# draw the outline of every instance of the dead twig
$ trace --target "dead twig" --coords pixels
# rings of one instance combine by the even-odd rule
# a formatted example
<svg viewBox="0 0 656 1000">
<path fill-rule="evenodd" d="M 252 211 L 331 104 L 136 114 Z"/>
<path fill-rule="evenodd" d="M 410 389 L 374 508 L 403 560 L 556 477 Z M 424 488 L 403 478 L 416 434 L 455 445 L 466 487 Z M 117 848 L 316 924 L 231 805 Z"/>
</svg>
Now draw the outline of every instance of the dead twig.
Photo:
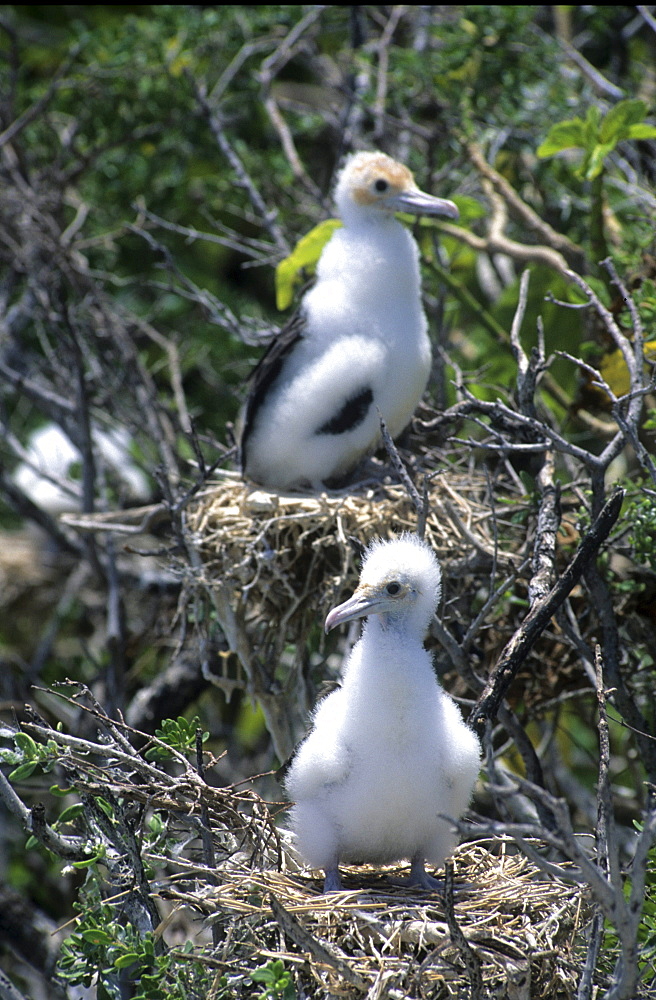
<svg viewBox="0 0 656 1000">
<path fill-rule="evenodd" d="M 453 862 L 449 859 L 445 865 L 445 885 L 444 894 L 445 914 L 451 938 L 458 950 L 466 967 L 471 993 L 471 1000 L 486 1000 L 488 993 L 484 986 L 480 960 L 468 941 L 457 920 L 455 913 L 453 890 L 454 872 Z"/>
<path fill-rule="evenodd" d="M 609 534 L 619 515 L 625 491 L 617 488 L 606 503 L 581 542 L 575 555 L 557 583 L 545 597 L 535 603 L 497 662 L 469 720 L 470 724 L 480 733 L 484 731 L 486 719 L 493 720 L 496 716 L 499 705 L 522 663 L 552 617 L 567 597 Z"/>
</svg>

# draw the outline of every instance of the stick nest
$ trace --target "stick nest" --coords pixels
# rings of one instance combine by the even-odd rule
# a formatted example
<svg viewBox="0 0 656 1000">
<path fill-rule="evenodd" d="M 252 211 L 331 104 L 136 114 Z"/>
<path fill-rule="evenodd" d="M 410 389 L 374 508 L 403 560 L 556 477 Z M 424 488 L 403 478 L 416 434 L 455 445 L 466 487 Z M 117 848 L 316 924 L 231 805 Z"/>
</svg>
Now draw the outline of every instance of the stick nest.
<svg viewBox="0 0 656 1000">
<path fill-rule="evenodd" d="M 228 977 L 236 980 L 273 959 L 283 961 L 294 976 L 299 995 L 317 998 L 353 997 L 445 1000 L 469 995 L 474 966 L 489 995 L 516 999 L 575 997 L 582 959 L 582 932 L 589 916 L 583 888 L 541 874 L 529 861 L 503 841 L 463 844 L 455 854 L 454 916 L 457 927 L 449 926 L 444 898 L 394 884 L 407 873 L 407 868 L 343 867 L 345 890 L 337 894 L 321 895 L 321 879 L 295 873 L 294 856 L 282 851 L 288 872 L 253 871 L 233 859 L 219 869 L 219 887 L 198 883 L 194 886 L 172 885 L 162 893 L 177 908 L 189 908 L 213 924 L 224 944 L 211 954 Z"/>
<path fill-rule="evenodd" d="M 347 597 L 358 583 L 361 549 L 374 538 L 388 538 L 417 529 L 418 515 L 415 505 L 404 486 L 383 482 L 353 490 L 316 496 L 282 496 L 250 487 L 241 481 L 225 479 L 206 491 L 188 511 L 187 523 L 202 561 L 201 581 L 212 589 L 231 595 L 232 613 L 251 641 L 277 648 L 281 638 L 303 644 L 314 625 L 321 622 L 330 608 Z M 478 472 L 449 470 L 448 474 L 436 476 L 426 490 L 427 515 L 424 536 L 442 563 L 448 600 L 469 589 L 464 616 L 470 612 L 471 574 L 488 573 L 495 560 L 498 571 L 506 573 L 519 563 L 518 552 L 525 543 L 525 527 L 510 523 L 491 505 L 489 483 Z M 497 535 L 501 527 L 505 536 L 500 546 Z"/>
<path fill-rule="evenodd" d="M 113 887 L 109 901 L 120 924 L 122 908 L 145 896 L 158 901 L 159 927 L 173 958 L 217 971 L 217 979 L 225 977 L 231 995 L 252 996 L 251 973 L 275 959 L 292 975 L 296 996 L 324 1000 L 337 997 L 396 998 L 400 1000 L 445 1000 L 473 995 L 476 975 L 490 996 L 521 1000 L 574 1000 L 586 948 L 584 937 L 592 913 L 586 887 L 555 873 L 544 874 L 507 839 L 466 842 L 455 852 L 452 878 L 443 895 L 398 885 L 408 866 L 342 866 L 343 892 L 322 895 L 322 874 L 305 870 L 280 819 L 281 803 L 264 800 L 256 789 L 261 778 L 219 787 L 206 783 L 218 760 L 206 754 L 204 776 L 179 752 L 170 749 L 167 761 L 150 762 L 149 746 L 169 750 L 162 742 L 111 720 L 94 704 L 84 710 L 101 730 L 92 740 L 75 737 L 36 721 L 23 726 L 35 740 L 54 750 L 65 780 L 87 804 L 75 821 L 83 841 L 104 846 L 103 861 Z M 82 706 L 90 699 L 80 685 L 70 705 Z M 97 803 L 102 800 L 114 809 L 111 825 Z M 161 819 L 156 827 L 149 822 L 155 814 Z"/>
</svg>

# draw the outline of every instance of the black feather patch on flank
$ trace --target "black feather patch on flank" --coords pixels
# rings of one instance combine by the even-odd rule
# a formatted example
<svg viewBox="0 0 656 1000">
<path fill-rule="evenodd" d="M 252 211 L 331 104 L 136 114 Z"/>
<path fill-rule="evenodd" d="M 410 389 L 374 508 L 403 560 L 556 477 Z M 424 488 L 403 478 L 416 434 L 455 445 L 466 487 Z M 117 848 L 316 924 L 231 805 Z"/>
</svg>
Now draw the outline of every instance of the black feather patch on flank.
<svg viewBox="0 0 656 1000">
<path fill-rule="evenodd" d="M 319 428 L 315 433 L 320 434 L 334 435 L 341 434 L 354 429 L 364 421 L 373 402 L 373 390 L 369 387 L 365 387 L 346 401 L 338 412 Z"/>
</svg>

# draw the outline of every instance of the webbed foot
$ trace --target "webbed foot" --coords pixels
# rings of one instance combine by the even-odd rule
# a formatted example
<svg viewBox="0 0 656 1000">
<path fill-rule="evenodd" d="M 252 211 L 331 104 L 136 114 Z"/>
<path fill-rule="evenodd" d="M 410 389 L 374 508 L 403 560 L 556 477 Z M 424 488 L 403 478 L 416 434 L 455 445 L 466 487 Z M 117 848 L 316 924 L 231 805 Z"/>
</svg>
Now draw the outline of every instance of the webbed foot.
<svg viewBox="0 0 656 1000">
<path fill-rule="evenodd" d="M 443 892 L 444 888 L 444 880 L 436 878 L 428 874 L 425 870 L 425 866 L 423 857 L 417 856 L 411 860 L 411 869 L 407 884 L 411 886 L 416 886 L 430 892 L 438 891 Z"/>
<path fill-rule="evenodd" d="M 343 888 L 339 873 L 337 866 L 325 869 L 325 876 L 323 889 L 323 893 L 326 893 L 339 891 Z"/>
</svg>

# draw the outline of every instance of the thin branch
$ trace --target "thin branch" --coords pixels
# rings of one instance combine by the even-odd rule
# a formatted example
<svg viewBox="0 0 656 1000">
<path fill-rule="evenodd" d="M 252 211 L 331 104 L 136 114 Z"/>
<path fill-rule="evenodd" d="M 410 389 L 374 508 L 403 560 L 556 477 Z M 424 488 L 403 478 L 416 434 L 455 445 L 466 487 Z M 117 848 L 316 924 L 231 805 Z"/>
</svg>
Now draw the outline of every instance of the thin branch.
<svg viewBox="0 0 656 1000">
<path fill-rule="evenodd" d="M 292 132 L 282 114 L 272 87 L 274 79 L 296 54 L 305 33 L 319 19 L 326 8 L 325 5 L 314 5 L 305 13 L 291 30 L 285 34 L 284 38 L 276 48 L 262 63 L 259 73 L 259 77 L 264 93 L 263 103 L 271 121 L 278 134 L 282 148 L 295 176 L 317 200 L 322 201 L 321 191 L 307 172 L 298 153 Z M 211 103 L 216 107 L 216 100 Z"/>
<path fill-rule="evenodd" d="M 603 660 L 600 646 L 596 644 L 595 652 L 596 690 L 598 710 L 599 764 L 597 796 L 597 824 L 595 833 L 597 848 L 597 862 L 613 884 L 621 884 L 621 878 L 618 847 L 615 836 L 610 778 L 610 746 L 606 705 L 606 694 L 603 684 Z"/>
<path fill-rule="evenodd" d="M 28 1000 L 25 995 L 18 990 L 5 974 L 5 973 L 0 970 L 0 1000 Z"/>
<path fill-rule="evenodd" d="M 528 594 L 530 607 L 546 596 L 552 584 L 555 566 L 557 532 L 561 521 L 560 496 L 560 484 L 554 481 L 555 465 L 553 451 L 549 450 L 544 453 L 544 461 L 536 479 L 540 497 L 540 502 L 532 558 L 532 574 L 529 583 Z"/>
<path fill-rule="evenodd" d="M 579 580 L 582 574 L 608 536 L 619 515 L 624 496 L 624 490 L 618 488 L 608 500 L 579 545 L 575 555 L 558 582 L 546 596 L 534 604 L 520 627 L 504 649 L 469 719 L 470 725 L 481 733 L 485 730 L 485 719 L 494 719 L 501 701 L 525 658 L 553 616 Z"/>
<path fill-rule="evenodd" d="M 378 66 L 376 77 L 376 93 L 373 107 L 374 127 L 374 136 L 377 142 L 381 141 L 384 135 L 385 107 L 387 93 L 389 58 L 389 47 L 399 22 L 404 15 L 407 9 L 405 5 L 394 5 L 391 10 L 389 17 L 377 44 Z"/>
<path fill-rule="evenodd" d="M 653 31 L 656 32 L 656 19 L 650 11 L 648 7 L 643 5 L 638 5 L 636 9 L 647 25 L 652 28 Z"/>
<path fill-rule="evenodd" d="M 55 95 L 62 87 L 64 74 L 68 71 L 81 51 L 82 44 L 75 46 L 64 63 L 60 65 L 54 73 L 47 90 L 38 100 L 34 102 L 0 134 L 0 149 L 7 144 L 12 142 L 24 128 L 39 117 Z"/>
<path fill-rule="evenodd" d="M 480 960 L 472 948 L 458 923 L 455 913 L 453 888 L 454 882 L 454 872 L 453 861 L 449 859 L 445 864 L 445 879 L 444 902 L 445 916 L 451 939 L 461 956 L 465 965 L 470 985 L 470 994 L 471 1000 L 486 1000 L 488 993 L 484 985 Z"/>
<path fill-rule="evenodd" d="M 613 101 L 619 101 L 626 96 L 625 91 L 618 87 L 601 74 L 599 70 L 588 61 L 576 48 L 563 37 L 557 37 L 557 41 L 566 54 L 568 58 L 589 80 L 598 92 L 605 97 L 609 98 Z"/>
<path fill-rule="evenodd" d="M 576 1000 L 592 1000 L 594 987 L 593 982 L 593 977 L 596 970 L 604 932 L 604 920 L 602 912 L 598 910 L 594 915 L 590 927 L 589 933 L 590 937 L 584 966 L 577 992 Z"/>
<path fill-rule="evenodd" d="M 277 209 L 268 209 L 256 185 L 227 137 L 223 124 L 217 112 L 213 110 L 208 101 L 205 84 L 190 77 L 197 101 L 204 114 L 219 148 L 229 163 L 234 175 L 234 182 L 245 190 L 259 217 L 271 236 L 282 256 L 287 256 L 290 250 L 288 242 L 282 229 L 277 222 Z"/>
<path fill-rule="evenodd" d="M 622 646 L 611 593 L 594 561 L 589 561 L 584 573 L 586 586 L 598 618 L 603 653 L 604 683 L 606 688 L 612 691 L 613 701 L 617 709 L 633 730 L 647 775 L 651 781 L 656 781 L 656 743 L 649 735 L 651 727 L 641 712 L 635 699 L 625 683 L 621 665 L 622 657 Z"/>
<path fill-rule="evenodd" d="M 421 497 L 408 472 L 401 458 L 380 411 L 378 413 L 381 435 L 384 444 L 393 466 L 401 482 L 405 488 L 415 508 L 418 520 L 417 527 L 417 535 L 423 539 L 429 509 L 428 498 L 426 493 Z"/>
<path fill-rule="evenodd" d="M 337 954 L 335 946 L 330 949 L 306 929 L 299 918 L 283 906 L 273 893 L 269 893 L 269 904 L 274 917 L 285 935 L 289 937 L 303 952 L 309 952 L 321 963 L 334 969 L 339 976 L 360 992 L 368 992 L 369 985 L 346 960 L 346 956 Z"/>
<path fill-rule="evenodd" d="M 464 139 L 463 144 L 472 163 L 482 176 L 488 180 L 518 218 L 541 236 L 557 253 L 542 255 L 545 262 L 557 270 L 561 270 L 562 254 L 569 261 L 570 265 L 584 270 L 584 253 L 582 249 L 550 226 L 524 202 L 507 180 L 486 161 L 479 146 L 474 142 Z M 541 251 L 549 248 L 537 248 Z"/>
</svg>

